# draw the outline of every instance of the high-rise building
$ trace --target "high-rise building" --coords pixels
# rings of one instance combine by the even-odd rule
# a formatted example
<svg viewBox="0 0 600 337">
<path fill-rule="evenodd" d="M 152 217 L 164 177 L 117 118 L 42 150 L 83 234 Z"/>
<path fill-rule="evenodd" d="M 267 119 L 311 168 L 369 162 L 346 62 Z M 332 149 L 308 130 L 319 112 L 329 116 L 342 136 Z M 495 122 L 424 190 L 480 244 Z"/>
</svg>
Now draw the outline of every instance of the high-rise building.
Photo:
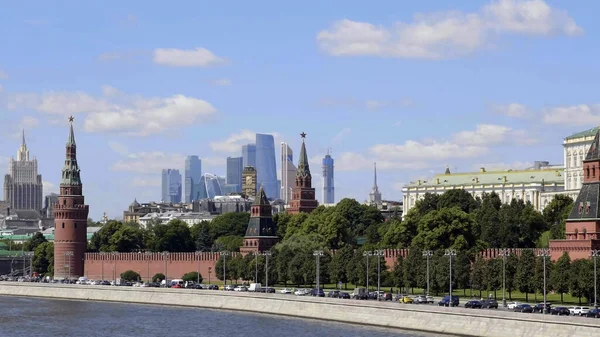
<svg viewBox="0 0 600 337">
<path fill-rule="evenodd" d="M 228 193 L 235 192 L 241 192 L 242 188 L 242 181 L 243 161 L 243 157 L 228 157 L 226 164 L 226 172 L 227 170 L 226 179 L 226 185 L 228 185 Z M 229 191 L 229 189 L 233 189 L 233 191 Z"/>
<path fill-rule="evenodd" d="M 312 186 L 312 177 L 310 172 L 308 159 L 305 144 L 305 135 L 304 131 L 301 135 L 302 139 L 302 143 L 297 170 L 295 185 L 292 192 L 292 199 L 289 204 L 291 205 L 287 210 L 288 213 L 293 214 L 297 214 L 301 212 L 309 213 L 318 207 L 318 203 L 315 197 L 315 190 Z"/>
<path fill-rule="evenodd" d="M 281 163 L 280 167 L 281 171 L 281 188 L 280 197 L 287 205 L 291 199 L 292 194 L 292 190 L 295 185 L 295 181 L 297 169 L 293 162 L 293 152 L 287 143 L 281 142 Z"/>
<path fill-rule="evenodd" d="M 201 192 L 202 199 L 207 198 L 213 199 L 216 196 L 220 196 L 224 195 L 221 187 L 224 179 L 213 174 L 205 173 L 202 177 L 201 181 L 203 182 L 203 186 L 204 191 Z"/>
<path fill-rule="evenodd" d="M 17 159 L 11 158 L 9 164 L 9 174 L 5 175 L 4 184 L 4 199 L 8 204 L 11 209 L 28 210 L 34 210 L 41 213 L 43 200 L 43 191 L 42 176 L 38 174 L 38 165 L 35 156 L 31 161 L 29 157 L 29 152 L 26 144 L 24 130 L 22 136 L 22 143 L 17 153 Z"/>
<path fill-rule="evenodd" d="M 202 175 L 201 164 L 201 160 L 198 156 L 192 155 L 194 156 L 188 156 L 185 161 L 185 175 L 184 198 L 185 203 L 191 203 L 194 199 L 195 193 L 193 189 L 199 185 L 200 179 Z"/>
<path fill-rule="evenodd" d="M 322 160 L 323 178 L 323 189 L 322 202 L 325 204 L 331 204 L 335 203 L 334 190 L 334 160 L 328 151 L 326 155 Z"/>
<path fill-rule="evenodd" d="M 370 203 L 380 203 L 382 200 L 382 196 L 378 189 L 377 180 L 376 162 L 375 164 L 374 162 L 374 185 L 373 185 L 371 193 L 369 195 L 369 199 Z"/>
<path fill-rule="evenodd" d="M 181 203 L 182 188 L 181 173 L 176 169 L 162 169 L 162 201 L 168 203 Z"/>
<path fill-rule="evenodd" d="M 255 197 L 257 192 L 257 173 L 255 168 L 251 166 L 248 166 L 244 168 L 242 175 L 242 193 L 249 197 Z"/>
<path fill-rule="evenodd" d="M 243 167 L 252 166 L 252 167 L 256 167 L 256 145 L 254 144 L 248 144 L 242 146 Z"/>
<path fill-rule="evenodd" d="M 84 258 L 87 242 L 87 222 L 89 210 L 89 206 L 85 204 L 85 199 L 82 193 L 82 185 L 76 153 L 76 145 L 73 128 L 73 117 L 69 117 L 70 130 L 66 148 L 66 157 L 64 166 L 62 170 L 62 176 L 58 201 L 54 209 L 55 220 L 54 259 L 54 279 L 76 279 L 84 275 Z"/>
<path fill-rule="evenodd" d="M 272 135 L 264 134 L 256 134 L 256 161 L 257 185 L 263 187 L 267 195 L 274 199 L 279 199 L 279 187 L 277 181 L 276 162 L 275 155 L 274 138 Z"/>
</svg>

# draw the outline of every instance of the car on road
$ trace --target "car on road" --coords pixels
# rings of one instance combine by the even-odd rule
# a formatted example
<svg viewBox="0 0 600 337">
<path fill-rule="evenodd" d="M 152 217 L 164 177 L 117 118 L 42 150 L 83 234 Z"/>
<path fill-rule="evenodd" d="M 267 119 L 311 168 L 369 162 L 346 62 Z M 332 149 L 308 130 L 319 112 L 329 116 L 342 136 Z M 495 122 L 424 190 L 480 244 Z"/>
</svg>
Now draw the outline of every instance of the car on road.
<svg viewBox="0 0 600 337">
<path fill-rule="evenodd" d="M 306 289 L 297 289 L 294 293 L 294 295 L 299 296 L 306 296 L 308 294 L 308 290 Z"/>
<path fill-rule="evenodd" d="M 498 303 L 496 300 L 490 299 L 485 300 L 481 301 L 482 305 L 482 308 L 494 309 L 498 309 Z"/>
<path fill-rule="evenodd" d="M 513 310 L 514 312 L 531 313 L 533 312 L 533 308 L 531 305 L 527 304 L 518 304 Z"/>
<path fill-rule="evenodd" d="M 575 306 L 574 307 L 570 307 L 568 308 L 571 313 L 571 315 L 577 315 L 582 316 L 587 314 L 587 311 L 588 313 L 590 309 L 589 307 Z"/>
<path fill-rule="evenodd" d="M 516 301 L 514 302 L 509 302 L 507 303 L 507 307 L 509 310 L 513 310 L 519 305 L 524 304 L 520 302 L 516 302 Z"/>
<path fill-rule="evenodd" d="M 420 304 L 424 304 L 433 303 L 433 297 L 430 296 L 420 295 L 414 298 L 415 303 Z"/>
<path fill-rule="evenodd" d="M 550 312 L 552 308 L 552 307 L 551 303 L 537 303 L 533 308 L 533 312 L 536 313 L 543 313 L 546 306 L 547 313 L 548 312 Z"/>
<path fill-rule="evenodd" d="M 405 295 L 405 297 L 404 295 L 400 301 L 405 304 L 413 304 L 414 302 L 413 298 L 412 298 L 407 295 Z"/>
<path fill-rule="evenodd" d="M 447 295 L 442 300 L 438 302 L 438 306 L 449 306 L 454 307 L 459 305 L 459 298 L 456 296 L 451 296 L 451 297 Z"/>
<path fill-rule="evenodd" d="M 475 309 L 475 308 L 479 309 L 482 308 L 482 302 L 478 300 L 472 300 L 465 303 L 465 308 L 471 308 Z"/>
<path fill-rule="evenodd" d="M 292 294 L 292 290 L 288 288 L 284 288 L 280 290 L 280 293 L 283 294 Z"/>
<path fill-rule="evenodd" d="M 234 291 L 239 292 L 247 292 L 248 290 L 248 288 L 244 286 L 238 286 L 234 288 Z"/>
<path fill-rule="evenodd" d="M 562 315 L 569 316 L 570 314 L 570 312 L 568 308 L 566 307 L 562 307 L 558 306 L 560 307 L 555 307 L 551 309 L 550 313 L 551 315 L 555 315 L 562 316 Z"/>
<path fill-rule="evenodd" d="M 351 297 L 349 293 L 345 292 L 341 292 L 339 295 L 339 298 L 344 299 L 350 299 Z"/>
<path fill-rule="evenodd" d="M 340 291 L 338 290 L 332 290 L 334 291 L 330 291 L 327 293 L 327 297 L 334 298 L 338 298 L 340 293 Z"/>
<path fill-rule="evenodd" d="M 381 296 L 381 300 L 386 301 L 391 301 L 393 300 L 393 296 L 392 293 L 385 293 Z"/>
<path fill-rule="evenodd" d="M 594 318 L 600 318 L 600 309 L 596 308 L 595 308 L 588 311 L 585 316 L 587 317 Z"/>
</svg>

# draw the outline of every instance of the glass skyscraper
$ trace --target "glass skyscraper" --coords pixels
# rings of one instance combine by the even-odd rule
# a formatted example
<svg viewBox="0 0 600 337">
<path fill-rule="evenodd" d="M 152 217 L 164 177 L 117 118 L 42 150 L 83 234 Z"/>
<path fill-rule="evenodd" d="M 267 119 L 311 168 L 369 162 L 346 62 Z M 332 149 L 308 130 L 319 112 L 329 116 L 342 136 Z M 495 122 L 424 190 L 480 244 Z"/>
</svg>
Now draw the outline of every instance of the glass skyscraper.
<svg viewBox="0 0 600 337">
<path fill-rule="evenodd" d="M 281 187 L 280 198 L 283 199 L 287 205 L 291 199 L 292 193 L 292 188 L 295 187 L 295 180 L 297 172 L 296 167 L 293 162 L 293 152 L 287 143 L 282 142 L 280 145 L 281 147 L 281 163 L 280 167 L 281 171 L 281 181 L 280 185 Z"/>
<path fill-rule="evenodd" d="M 197 156 L 188 156 L 185 161 L 185 177 L 184 196 L 184 200 L 186 203 L 190 203 L 194 200 L 196 200 L 196 194 L 194 189 L 198 187 L 202 175 L 201 168 L 201 159 Z"/>
<path fill-rule="evenodd" d="M 327 155 L 323 158 L 322 162 L 323 176 L 323 185 L 322 204 L 331 204 L 335 203 L 334 190 L 334 161 L 328 151 Z"/>
<path fill-rule="evenodd" d="M 279 186 L 277 177 L 276 166 L 274 139 L 273 135 L 263 134 L 256 134 L 256 161 L 257 183 L 257 188 L 263 187 L 268 198 L 273 199 L 279 198 Z"/>
<path fill-rule="evenodd" d="M 179 170 L 173 169 L 162 169 L 162 201 L 168 203 L 180 203 L 182 194 L 182 178 Z"/>
<path fill-rule="evenodd" d="M 255 168 L 256 168 L 256 145 L 254 144 L 248 144 L 242 146 L 243 167 L 251 166 Z"/>
<path fill-rule="evenodd" d="M 243 157 L 228 157 L 227 160 L 226 172 L 227 170 L 226 179 L 226 185 L 231 185 L 227 187 L 233 189 L 233 191 L 226 191 L 228 192 L 241 192 L 242 188 L 242 179 L 243 161 Z"/>
</svg>

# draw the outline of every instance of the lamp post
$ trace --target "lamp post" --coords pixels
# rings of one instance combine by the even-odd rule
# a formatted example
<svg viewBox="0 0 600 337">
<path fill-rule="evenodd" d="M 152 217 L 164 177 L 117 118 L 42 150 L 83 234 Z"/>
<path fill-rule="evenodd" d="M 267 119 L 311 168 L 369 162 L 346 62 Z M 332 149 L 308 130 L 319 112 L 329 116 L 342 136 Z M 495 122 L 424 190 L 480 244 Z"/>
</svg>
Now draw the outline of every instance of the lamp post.
<svg viewBox="0 0 600 337">
<path fill-rule="evenodd" d="M 69 267 L 69 276 L 68 278 L 70 281 L 71 277 L 71 258 L 73 255 L 73 251 L 68 251 L 64 252 L 65 256 L 68 256 L 69 258 L 68 269 Z"/>
<path fill-rule="evenodd" d="M 365 251 L 367 252 L 363 252 L 363 256 L 366 257 L 366 284 L 367 292 L 369 292 L 369 257 L 373 255 L 373 252 L 371 251 Z"/>
<path fill-rule="evenodd" d="M 26 254 L 29 258 L 29 276 L 31 279 L 33 270 L 32 261 L 34 254 L 34 252 L 32 251 L 30 252 L 26 252 Z"/>
<path fill-rule="evenodd" d="M 211 283 L 211 279 L 210 279 L 212 271 L 212 267 L 209 267 L 208 270 L 209 282 L 209 286 Z"/>
<path fill-rule="evenodd" d="M 118 254 L 117 252 L 111 252 L 110 255 L 112 256 L 113 262 L 113 277 L 114 285 L 116 285 L 116 258 Z"/>
<path fill-rule="evenodd" d="M 200 258 L 203 252 L 197 251 L 196 250 L 195 255 L 197 259 L 198 264 L 197 277 L 197 283 L 200 284 Z"/>
<path fill-rule="evenodd" d="M 509 249 L 501 249 L 499 255 L 502 256 L 503 266 L 503 306 L 507 308 L 507 304 L 505 295 L 506 291 L 506 259 L 509 254 Z"/>
<path fill-rule="evenodd" d="M 265 287 L 266 289 L 266 293 L 268 293 L 268 264 L 269 256 L 273 255 L 272 254 L 271 251 L 266 251 L 261 254 L 265 256 L 265 277 L 266 283 Z"/>
<path fill-rule="evenodd" d="M 152 252 L 148 251 L 146 251 L 145 254 L 147 262 L 147 281 L 149 284 L 152 280 L 150 278 L 150 262 L 152 254 Z"/>
<path fill-rule="evenodd" d="M 600 256 L 600 250 L 592 250 L 591 255 L 593 257 L 594 265 L 594 306 L 596 309 L 597 305 L 597 261 L 596 261 L 598 256 Z"/>
<path fill-rule="evenodd" d="M 433 251 L 429 250 L 424 250 L 423 252 L 423 256 L 426 257 L 426 270 L 427 288 L 426 295 L 429 296 L 430 286 L 430 280 L 429 265 L 430 257 L 433 256 Z"/>
<path fill-rule="evenodd" d="M 255 256 L 255 283 L 258 283 L 258 261 L 260 254 L 261 256 L 260 252 L 257 251 L 252 254 Z"/>
<path fill-rule="evenodd" d="M 100 252 L 99 254 L 101 258 L 101 280 L 104 281 L 104 262 L 106 254 L 106 252 Z"/>
<path fill-rule="evenodd" d="M 543 293 L 544 301 L 543 314 L 547 314 L 547 304 L 546 283 L 546 257 L 552 256 L 549 249 L 542 249 L 537 253 L 538 257 L 542 257 L 543 261 Z"/>
<path fill-rule="evenodd" d="M 168 260 L 170 253 L 170 252 L 165 251 L 160 254 L 163 256 L 164 256 L 165 264 L 165 287 L 168 287 Z"/>
<path fill-rule="evenodd" d="M 323 251 L 321 250 L 315 250 L 312 255 L 316 257 L 316 278 L 317 292 L 316 296 L 318 296 L 320 288 L 320 270 L 319 272 L 320 266 L 320 257 L 323 256 Z"/>
<path fill-rule="evenodd" d="M 223 256 L 223 279 L 224 283 L 223 290 L 225 290 L 226 282 L 226 257 L 230 255 L 230 252 L 228 251 L 223 251 L 219 253 L 221 254 L 219 255 Z"/>
<path fill-rule="evenodd" d="M 453 300 L 452 293 L 452 258 L 457 255 L 456 254 L 456 250 L 452 249 L 447 249 L 445 252 L 445 256 L 449 256 L 449 297 L 449 307 L 453 306 L 452 305 L 452 298 Z"/>
<path fill-rule="evenodd" d="M 380 294 L 380 268 L 381 270 L 380 264 L 380 260 L 381 256 L 384 256 L 385 252 L 384 250 L 376 250 L 375 252 L 374 250 L 374 255 L 377 256 L 378 266 L 378 275 L 377 294 L 377 300 L 379 301 L 381 297 Z"/>
</svg>

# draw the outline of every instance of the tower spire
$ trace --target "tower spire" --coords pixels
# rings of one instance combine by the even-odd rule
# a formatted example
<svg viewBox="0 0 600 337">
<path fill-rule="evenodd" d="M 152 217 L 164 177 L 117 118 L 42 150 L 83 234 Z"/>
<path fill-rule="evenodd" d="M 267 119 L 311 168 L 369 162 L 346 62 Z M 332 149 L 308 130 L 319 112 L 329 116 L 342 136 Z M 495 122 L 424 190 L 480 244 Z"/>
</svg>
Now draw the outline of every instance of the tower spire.
<svg viewBox="0 0 600 337">
<path fill-rule="evenodd" d="M 373 185 L 371 193 L 369 195 L 369 201 L 372 203 L 378 203 L 382 201 L 381 193 L 379 192 L 377 184 L 377 178 L 376 163 L 374 163 L 374 185 Z"/>
<path fill-rule="evenodd" d="M 73 125 L 74 118 L 71 116 L 69 119 L 70 127 L 69 134 L 66 146 L 66 157 L 65 164 L 62 171 L 62 176 L 61 185 L 77 186 L 81 186 L 80 171 L 77 160 L 76 151 L 76 146 Z"/>
<path fill-rule="evenodd" d="M 300 134 L 302 138 L 302 142 L 299 161 L 297 171 L 297 177 L 303 177 L 301 178 L 311 177 L 307 154 L 306 152 L 305 141 L 306 133 L 303 132 Z"/>
<path fill-rule="evenodd" d="M 373 188 L 374 190 L 378 190 L 377 181 L 377 177 L 376 162 L 374 162 L 374 184 Z"/>
<path fill-rule="evenodd" d="M 25 132 L 23 128 L 22 133 L 22 142 L 19 149 L 17 153 L 17 161 L 29 161 L 29 152 L 27 148 L 25 137 Z"/>
<path fill-rule="evenodd" d="M 73 127 L 74 118 L 75 117 L 71 116 L 69 118 L 70 127 L 70 131 L 68 139 L 67 146 L 76 146 Z"/>
</svg>

